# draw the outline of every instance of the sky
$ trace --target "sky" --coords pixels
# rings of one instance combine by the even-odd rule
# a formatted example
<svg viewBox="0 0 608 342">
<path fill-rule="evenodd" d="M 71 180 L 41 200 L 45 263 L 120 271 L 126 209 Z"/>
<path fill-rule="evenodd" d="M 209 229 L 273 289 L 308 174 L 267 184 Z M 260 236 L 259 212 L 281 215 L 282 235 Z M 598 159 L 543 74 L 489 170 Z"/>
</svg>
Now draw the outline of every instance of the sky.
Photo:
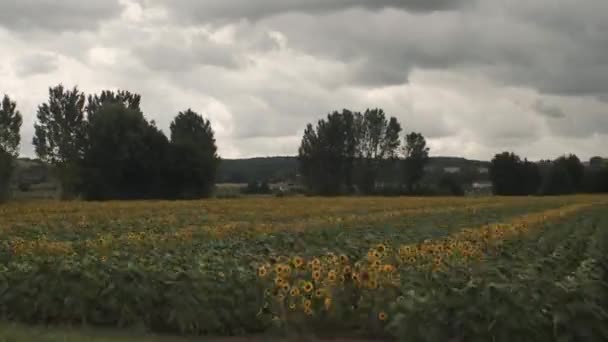
<svg viewBox="0 0 608 342">
<path fill-rule="evenodd" d="M 76 85 L 88 95 L 106 89 L 123 89 L 141 94 L 144 114 L 166 132 L 175 114 L 190 107 L 212 121 L 221 157 L 232 158 L 296 154 L 306 123 L 314 123 L 334 110 L 349 109 L 383 108 L 388 115 L 397 117 L 406 132 L 419 131 L 427 138 L 432 155 L 455 156 L 487 160 L 500 151 L 513 151 L 532 160 L 554 158 L 565 153 L 575 153 L 584 160 L 595 155 L 608 155 L 608 0 L 190 0 L 0 0 L 0 91 L 15 99 L 24 118 L 21 155 L 34 156 L 31 142 L 37 107 L 48 99 L 48 88 L 61 83 L 68 88 Z"/>
</svg>

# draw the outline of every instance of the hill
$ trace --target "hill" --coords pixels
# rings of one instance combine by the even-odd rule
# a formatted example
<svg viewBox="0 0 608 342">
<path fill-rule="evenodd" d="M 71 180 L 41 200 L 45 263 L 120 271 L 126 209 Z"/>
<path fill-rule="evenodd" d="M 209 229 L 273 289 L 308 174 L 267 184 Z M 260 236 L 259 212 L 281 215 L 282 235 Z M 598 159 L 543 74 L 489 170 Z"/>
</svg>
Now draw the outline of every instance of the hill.
<svg viewBox="0 0 608 342">
<path fill-rule="evenodd" d="M 293 182 L 297 181 L 298 169 L 298 164 L 297 157 L 289 156 L 281 156 L 277 157 L 268 157 L 241 159 L 223 159 L 220 165 L 217 179 L 218 183 L 246 183 L 250 181 L 261 181 L 266 180 L 272 182 Z M 489 162 L 485 161 L 473 160 L 457 157 L 443 157 L 431 157 L 427 167 L 428 171 L 433 171 L 442 172 L 447 168 L 456 168 L 463 172 L 469 170 L 476 170 L 489 167 Z M 399 165 L 395 165 L 387 168 L 387 178 L 395 178 L 400 171 Z"/>
</svg>

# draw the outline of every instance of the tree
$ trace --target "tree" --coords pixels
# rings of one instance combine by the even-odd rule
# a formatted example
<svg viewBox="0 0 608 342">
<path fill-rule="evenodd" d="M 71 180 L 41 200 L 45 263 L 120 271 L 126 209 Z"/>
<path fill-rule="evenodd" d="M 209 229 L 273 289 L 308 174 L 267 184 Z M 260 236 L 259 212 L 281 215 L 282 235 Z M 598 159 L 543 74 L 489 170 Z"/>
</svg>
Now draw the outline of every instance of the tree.
<svg viewBox="0 0 608 342">
<path fill-rule="evenodd" d="M 10 180 L 14 166 L 14 160 L 18 157 L 20 142 L 20 130 L 22 123 L 22 117 L 20 113 L 16 108 L 16 102 L 12 101 L 6 94 L 0 103 L 0 203 L 8 197 Z"/>
<path fill-rule="evenodd" d="M 577 156 L 573 154 L 569 154 L 558 158 L 554 161 L 554 164 L 558 164 L 563 166 L 567 171 L 570 178 L 575 191 L 577 191 L 581 189 L 583 177 L 584 177 L 584 167 L 580 160 Z"/>
<path fill-rule="evenodd" d="M 367 110 L 363 115 L 362 119 L 358 120 L 359 127 L 356 132 L 358 149 L 358 154 L 361 174 L 359 178 L 359 189 L 364 193 L 373 193 L 380 168 L 383 166 L 383 162 L 387 160 L 394 160 L 397 156 L 397 150 L 400 144 L 400 137 L 401 127 L 396 118 L 391 117 L 388 121 L 382 109 Z"/>
<path fill-rule="evenodd" d="M 71 90 L 67 90 L 61 85 L 49 89 L 49 101 L 38 107 L 37 120 L 33 142 L 36 153 L 40 159 L 54 166 L 61 184 L 62 198 L 68 198 L 75 195 L 79 184 L 80 166 L 83 157 L 86 140 L 86 124 L 84 116 L 85 95 L 75 87 Z"/>
<path fill-rule="evenodd" d="M 412 193 L 416 184 L 421 180 L 424 174 L 424 165 L 428 162 L 430 149 L 427 147 L 425 138 L 419 133 L 413 132 L 405 136 L 405 145 L 404 152 L 405 150 L 404 171 L 404 180 L 409 193 Z"/>
<path fill-rule="evenodd" d="M 305 184 L 311 191 L 323 195 L 337 195 L 346 191 L 351 192 L 354 167 L 358 145 L 357 122 L 359 114 L 345 109 L 341 113 L 337 111 L 327 115 L 326 119 L 319 120 L 315 129 L 311 124 L 306 127 L 299 150 L 298 158 L 301 172 Z"/>
<path fill-rule="evenodd" d="M 522 163 L 520 157 L 513 153 L 503 152 L 503 153 L 495 155 L 491 162 L 490 171 L 490 177 L 493 187 L 493 193 L 496 195 L 506 195 L 510 196 L 517 195 L 523 195 L 521 178 L 522 174 Z"/>
<path fill-rule="evenodd" d="M 565 163 L 561 162 L 554 162 L 551 167 L 541 186 L 540 193 L 542 195 L 558 195 L 571 194 L 576 191 L 576 187 L 569 173 L 569 171 Z"/>
<path fill-rule="evenodd" d="M 526 159 L 520 166 L 520 183 L 521 189 L 519 192 L 523 195 L 528 195 L 537 193 L 541 185 L 542 179 L 540 169 L 536 163 L 530 162 Z"/>
<path fill-rule="evenodd" d="M 169 143 L 166 137 L 154 124 L 147 121 L 139 110 L 127 108 L 123 103 L 115 102 L 107 102 L 97 109 L 96 113 L 89 123 L 88 142 L 83 159 L 83 187 L 85 198 L 91 200 L 130 199 L 163 198 L 169 196 L 170 187 L 167 183 L 169 159 Z"/>
<path fill-rule="evenodd" d="M 541 188 L 541 194 L 546 195 L 554 195 L 571 194 L 583 190 L 583 179 L 585 171 L 584 166 L 576 155 L 571 154 L 567 155 L 561 156 L 553 161 L 550 166 L 544 177 Z"/>
<path fill-rule="evenodd" d="M 211 194 L 214 187 L 217 171 L 220 162 L 213 130 L 209 121 L 190 109 L 178 114 L 170 125 L 172 152 L 173 159 L 172 164 L 172 177 L 178 196 L 182 198 L 194 198 L 207 197 Z"/>
</svg>

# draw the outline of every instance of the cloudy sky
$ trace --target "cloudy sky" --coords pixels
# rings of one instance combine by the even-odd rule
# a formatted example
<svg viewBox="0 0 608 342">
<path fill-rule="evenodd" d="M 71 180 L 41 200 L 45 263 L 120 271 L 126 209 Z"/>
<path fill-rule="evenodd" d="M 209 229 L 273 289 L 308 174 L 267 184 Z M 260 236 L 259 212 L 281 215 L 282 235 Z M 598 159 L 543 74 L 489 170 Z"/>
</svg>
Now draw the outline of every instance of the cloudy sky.
<svg viewBox="0 0 608 342">
<path fill-rule="evenodd" d="M 379 107 L 399 118 L 406 131 L 420 131 L 427 137 L 434 155 L 457 155 L 488 160 L 497 151 L 511 150 L 533 159 L 554 157 L 570 151 L 585 159 L 595 155 L 608 155 L 608 0 L 161 0 L 0 0 L 0 93 L 7 93 L 15 100 L 24 116 L 22 155 L 33 156 L 31 141 L 37 105 L 47 99 L 48 87 L 59 83 L 91 93 L 106 89 L 126 89 L 142 94 L 144 113 L 166 131 L 174 114 L 189 107 L 210 119 L 215 130 L 221 154 L 224 158 L 296 154 L 304 126 L 337 109 Z"/>
</svg>

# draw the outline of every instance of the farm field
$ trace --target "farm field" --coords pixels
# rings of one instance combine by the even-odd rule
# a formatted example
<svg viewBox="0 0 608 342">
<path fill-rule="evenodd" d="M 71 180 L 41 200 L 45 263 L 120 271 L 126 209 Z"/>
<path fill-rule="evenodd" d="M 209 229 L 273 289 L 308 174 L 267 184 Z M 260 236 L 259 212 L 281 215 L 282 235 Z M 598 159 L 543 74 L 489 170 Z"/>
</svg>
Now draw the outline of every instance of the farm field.
<svg viewBox="0 0 608 342">
<path fill-rule="evenodd" d="M 71 326 L 145 331 L 161 334 L 196 336 L 280 336 L 307 335 L 430 341 L 454 341 L 571 340 L 600 341 L 608 338 L 608 196 L 576 196 L 554 197 L 402 198 L 246 198 L 229 200 L 113 202 L 96 203 L 41 201 L 15 202 L 0 206 L 0 311 L 3 321 L 34 325 Z"/>
</svg>

